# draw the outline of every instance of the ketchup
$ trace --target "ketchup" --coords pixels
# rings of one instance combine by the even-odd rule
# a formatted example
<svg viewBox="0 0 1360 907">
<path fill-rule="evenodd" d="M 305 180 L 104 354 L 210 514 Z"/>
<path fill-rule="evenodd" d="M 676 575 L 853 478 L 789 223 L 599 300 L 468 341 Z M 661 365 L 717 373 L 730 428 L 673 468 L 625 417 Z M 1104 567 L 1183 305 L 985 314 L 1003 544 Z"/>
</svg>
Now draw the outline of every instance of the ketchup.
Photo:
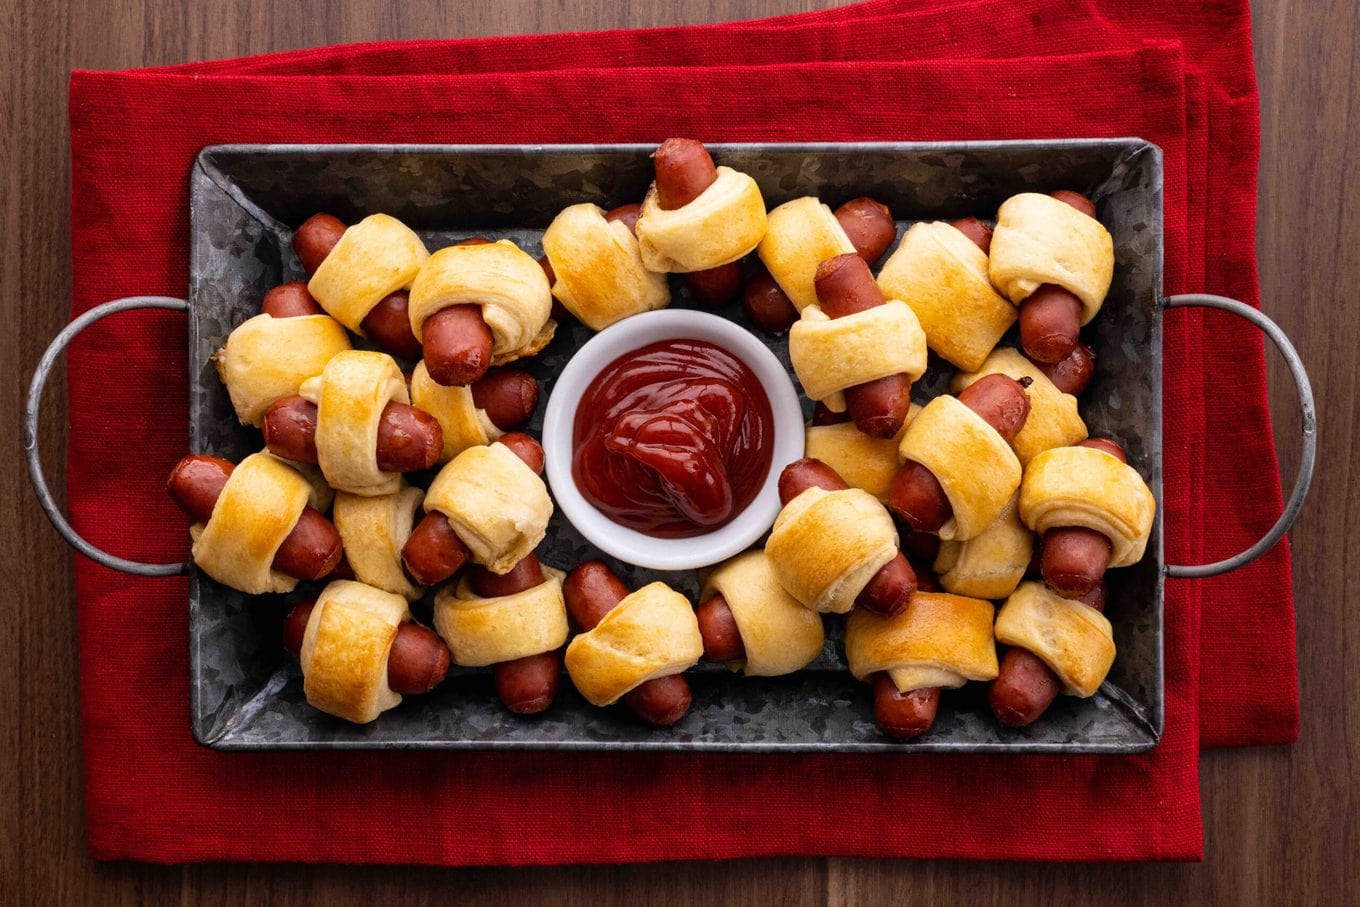
<svg viewBox="0 0 1360 907">
<path fill-rule="evenodd" d="M 658 342 L 624 355 L 607 366 L 584 393 L 576 412 L 573 435 L 573 476 L 583 496 L 615 522 L 654 537 L 679 538 L 704 534 L 730 521 L 754 499 L 770 471 L 774 435 L 772 409 L 756 375 L 742 361 L 724 349 L 704 341 L 683 339 Z"/>
</svg>

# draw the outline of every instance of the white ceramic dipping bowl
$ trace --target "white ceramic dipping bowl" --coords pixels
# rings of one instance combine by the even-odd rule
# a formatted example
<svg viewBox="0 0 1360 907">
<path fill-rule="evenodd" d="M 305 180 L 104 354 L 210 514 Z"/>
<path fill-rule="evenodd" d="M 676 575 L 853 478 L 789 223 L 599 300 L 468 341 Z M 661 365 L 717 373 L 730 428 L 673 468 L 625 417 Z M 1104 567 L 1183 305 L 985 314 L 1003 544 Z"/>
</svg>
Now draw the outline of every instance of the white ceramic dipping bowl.
<svg viewBox="0 0 1360 907">
<path fill-rule="evenodd" d="M 803 417 L 798 395 L 784 366 L 762 342 L 737 323 L 706 312 L 668 309 L 631 316 L 601 331 L 578 350 L 559 375 L 547 405 L 542 434 L 547 477 L 558 507 L 577 530 L 597 548 L 630 564 L 657 570 L 678 571 L 713 565 L 748 548 L 769 529 L 780 509 L 776 482 L 785 465 L 803 456 L 805 445 Z M 623 355 L 660 341 L 684 339 L 705 341 L 730 352 L 750 367 L 768 396 L 775 426 L 770 470 L 761 489 L 746 509 L 726 524 L 710 532 L 686 538 L 656 538 L 615 523 L 582 496 L 572 477 L 574 419 L 581 397 L 602 370 Z"/>
</svg>

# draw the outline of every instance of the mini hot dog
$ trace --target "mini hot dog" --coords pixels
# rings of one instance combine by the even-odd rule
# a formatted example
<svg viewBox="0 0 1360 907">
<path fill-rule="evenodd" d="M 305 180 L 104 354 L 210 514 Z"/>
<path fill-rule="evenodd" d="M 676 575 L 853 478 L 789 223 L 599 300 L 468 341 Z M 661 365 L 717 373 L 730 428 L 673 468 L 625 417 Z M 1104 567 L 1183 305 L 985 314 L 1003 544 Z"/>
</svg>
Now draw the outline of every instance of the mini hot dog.
<svg viewBox="0 0 1360 907">
<path fill-rule="evenodd" d="M 432 510 L 416 525 L 402 549 L 402 561 L 409 575 L 422 585 L 435 585 L 448 579 L 470 559 L 471 553 L 466 545 L 459 537 L 444 514 Z M 536 473 L 543 471 L 544 455 L 541 446 L 530 436 L 515 431 L 501 437 L 495 442 L 508 448 Z"/>
<path fill-rule="evenodd" d="M 454 305 L 441 310 L 428 318 L 424 325 L 422 355 L 431 376 L 437 383 L 447 386 L 454 386 L 474 383 L 486 374 L 491 365 L 494 338 L 482 315 L 481 308 L 475 305 Z M 454 244 L 460 246 L 489 244 L 489 240 L 479 237 L 472 237 Z"/>
<path fill-rule="evenodd" d="M 1043 714 L 1062 690 L 1062 682 L 1048 665 L 1031 651 L 1020 646 L 1011 646 L 1006 649 L 1001 659 L 997 678 L 989 686 L 988 701 L 999 722 L 1009 727 L 1022 727 L 1031 724 Z M 1080 601 L 1103 613 L 1107 600 L 1107 585 L 1102 578 Z"/>
<path fill-rule="evenodd" d="M 631 232 L 635 232 L 636 224 L 641 208 L 641 203 L 630 203 L 604 212 L 603 217 L 606 222 L 623 222 Z M 550 317 L 560 324 L 575 316 L 560 301 L 554 297 Z M 538 260 L 551 288 L 557 283 L 557 276 L 553 268 L 548 255 L 544 254 Z"/>
<path fill-rule="evenodd" d="M 651 273 L 703 274 L 690 284 L 697 300 L 710 305 L 731 298 L 740 284 L 741 259 L 757 247 L 767 228 L 767 208 L 755 179 L 727 166 L 716 166 L 703 143 L 690 139 L 666 139 L 653 154 L 655 179 L 643 201 L 635 228 L 642 264 Z"/>
<path fill-rule="evenodd" d="M 1043 535 L 1040 559 L 1040 572 L 1047 585 L 1056 592 L 1064 597 L 1084 600 L 1100 582 L 1109 564 L 1113 549 L 1111 541 L 1101 533 L 1085 527 L 1050 528 Z M 1127 458 L 1122 448 L 1112 440 L 1092 438 L 1075 446 L 1102 450 L 1126 464 Z"/>
<path fill-rule="evenodd" d="M 562 586 L 567 610 L 573 621 L 583 633 L 593 630 L 616 605 L 629 595 L 629 590 L 607 565 L 599 561 L 588 561 L 570 572 Z M 638 717 L 649 724 L 660 727 L 673 725 L 687 713 L 692 702 L 690 688 L 683 674 L 676 673 L 643 682 L 623 696 L 623 702 Z"/>
<path fill-rule="evenodd" d="M 334 525 L 316 509 L 308 505 L 302 511 L 296 523 L 274 555 L 272 569 L 300 580 L 320 579 L 335 570 L 342 558 L 343 548 L 340 536 Z M 172 470 L 167 481 L 167 491 L 179 507 L 197 523 L 208 523 L 220 495 L 235 467 L 229 460 L 205 455 L 190 455 L 181 459 Z"/>
<path fill-rule="evenodd" d="M 402 695 L 418 695 L 430 692 L 444 680 L 450 663 L 450 652 L 436 633 L 414 621 L 407 621 L 400 624 L 388 654 L 387 667 L 387 682 L 392 691 Z M 301 655 L 306 627 L 316 603 L 314 599 L 300 602 L 291 609 L 285 619 L 283 630 L 283 644 L 285 649 L 295 655 Z"/>
<path fill-rule="evenodd" d="M 276 318 L 286 318 L 313 315 L 325 315 L 326 313 L 310 294 L 304 281 L 292 281 L 272 288 L 264 296 L 261 306 L 261 312 Z"/>
<path fill-rule="evenodd" d="M 751 550 L 733 557 L 705 572 L 700 593 L 701 603 L 694 611 L 705 660 L 721 664 L 748 677 L 784 676 L 803 669 L 823 652 L 825 639 L 821 615 L 809 609 L 782 587 L 770 558 L 762 550 Z"/>
<path fill-rule="evenodd" d="M 763 264 L 757 261 L 753 272 L 745 287 L 743 295 L 743 307 L 748 317 L 761 328 L 772 333 L 781 333 L 788 330 L 798 319 L 800 313 Z"/>
<path fill-rule="evenodd" d="M 984 253 L 989 253 L 993 230 L 976 217 L 968 217 L 951 222 L 951 226 L 958 230 L 974 243 Z"/>
<path fill-rule="evenodd" d="M 1074 396 L 1080 395 L 1086 388 L 1094 376 L 1095 362 L 1095 351 L 1088 345 L 1078 343 L 1067 357 L 1056 363 L 1036 363 L 1036 365 L 1058 390 Z"/>
<path fill-rule="evenodd" d="M 517 369 L 493 368 L 482 378 L 472 384 L 471 389 L 474 405 L 485 412 L 490 421 L 502 431 L 511 431 L 522 426 L 530 420 L 537 406 L 540 392 L 538 382 L 528 373 Z"/>
<path fill-rule="evenodd" d="M 361 325 L 364 334 L 393 356 L 405 359 L 419 359 L 422 354 L 422 345 L 415 337 L 410 325 L 408 314 L 409 294 L 403 290 L 389 294 L 376 304 L 364 318 Z M 315 273 L 325 259 L 340 240 L 347 228 L 344 223 L 332 215 L 321 213 L 313 216 L 303 223 L 294 234 L 293 241 L 294 250 L 309 274 Z M 318 305 L 316 313 L 323 313 Z"/>
<path fill-rule="evenodd" d="M 690 139 L 666 139 L 653 155 L 658 203 L 662 210 L 674 210 L 685 206 L 698 197 L 717 180 L 717 168 L 703 143 Z M 717 308 L 734 299 L 741 288 L 742 268 L 739 260 L 710 269 L 686 273 L 685 279 L 692 296 L 704 307 Z M 632 219 L 631 228 L 636 226 L 637 212 L 630 212 Z"/>
<path fill-rule="evenodd" d="M 1057 363 L 1068 357 L 1077 345 L 1083 309 L 1081 300 L 1069 290 L 1055 284 L 1043 284 L 1019 304 L 1020 338 L 1022 347 L 1034 362 Z M 1084 196 L 1072 191 L 1061 190 L 1050 194 L 1056 199 L 1093 218 L 1096 212 L 1094 205 Z"/>
<path fill-rule="evenodd" d="M 420 408 L 392 401 L 385 406 L 379 426 L 376 448 L 378 466 L 385 471 L 402 472 L 428 469 L 438 461 L 444 438 L 439 421 Z M 501 431 L 511 431 L 529 421 L 537 405 L 539 392 L 537 381 L 525 372 L 513 369 L 495 369 L 470 386 L 473 401 Z M 278 401 L 266 411 L 262 428 L 266 445 L 276 455 L 298 462 L 316 463 L 317 405 L 299 396 L 291 396 Z"/>
<path fill-rule="evenodd" d="M 854 603 L 878 614 L 889 615 L 898 613 L 906 607 L 916 587 L 915 573 L 899 549 L 890 561 L 876 571 L 856 597 Z M 850 487 L 832 468 L 818 460 L 802 459 L 789 464 L 781 473 L 778 483 L 778 490 L 781 503 L 786 506 L 806 490 L 815 487 L 830 491 L 846 490 Z"/>
<path fill-rule="evenodd" d="M 527 715 L 540 713 L 552 705 L 557 691 L 562 666 L 560 652 L 554 650 L 494 664 L 492 668 L 497 693 L 508 709 L 516 714 Z M 509 573 L 498 575 L 477 564 L 469 569 L 467 577 L 472 592 L 485 598 L 508 596 L 534 588 L 546 580 L 537 556 L 530 554 L 517 563 Z"/>
<path fill-rule="evenodd" d="M 896 238 L 896 226 L 888 207 L 868 197 L 858 197 L 847 202 L 834 210 L 834 215 L 859 255 L 871 266 L 879 260 Z"/>
<path fill-rule="evenodd" d="M 943 689 L 959 688 L 969 682 L 995 680 L 998 669 L 993 631 L 994 607 L 988 600 L 920 590 L 903 613 L 885 618 L 853 610 L 845 624 L 845 651 L 850 670 L 856 678 L 873 686 L 875 721 L 885 735 L 907 740 L 928 732 L 935 720 Z"/>
<path fill-rule="evenodd" d="M 863 258 L 855 254 L 845 254 L 827 260 L 817 265 L 815 287 L 821 311 L 833 321 L 844 318 L 885 305 L 888 301 L 879 288 Z M 914 376 L 907 373 L 896 373 L 843 389 L 847 411 L 859 429 L 872 437 L 891 438 L 901 430 L 911 403 L 910 390 Z"/>
<path fill-rule="evenodd" d="M 889 510 L 917 532 L 937 532 L 951 517 L 953 508 L 940 483 L 927 467 L 908 459 L 894 480 L 889 499 Z M 959 394 L 958 400 L 982 418 L 1008 443 L 1023 428 L 1029 412 L 1029 400 L 1025 391 L 1030 379 L 1019 382 L 1002 374 L 993 374 L 978 380 Z"/>
<path fill-rule="evenodd" d="M 443 443 L 443 435 L 439 423 L 425 411 L 406 404 L 390 402 L 384 407 L 378 429 L 376 451 L 378 467 L 386 472 L 406 472 L 430 468 L 437 462 Z M 316 435 L 318 420 L 318 406 L 302 397 L 296 395 L 280 399 L 266 411 L 262 428 L 266 446 L 275 455 L 294 461 L 314 464 L 318 462 Z"/>
<path fill-rule="evenodd" d="M 704 658 L 710 662 L 723 663 L 745 660 L 746 650 L 734 616 L 724 596 L 719 593 L 709 598 L 696 609 L 696 616 L 704 645 Z"/>
<path fill-rule="evenodd" d="M 898 690 L 886 672 L 879 672 L 874 677 L 873 686 L 875 722 L 887 736 L 902 739 L 910 739 L 924 734 L 932 727 L 938 710 L 941 692 L 939 688 L 920 688 L 902 692 Z"/>
</svg>

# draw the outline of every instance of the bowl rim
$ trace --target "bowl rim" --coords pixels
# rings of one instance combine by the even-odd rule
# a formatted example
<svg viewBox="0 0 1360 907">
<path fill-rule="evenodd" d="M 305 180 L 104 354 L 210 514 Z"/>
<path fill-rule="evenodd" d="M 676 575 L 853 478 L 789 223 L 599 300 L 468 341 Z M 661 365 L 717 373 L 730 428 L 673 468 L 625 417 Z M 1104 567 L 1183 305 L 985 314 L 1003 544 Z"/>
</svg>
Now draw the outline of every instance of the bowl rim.
<svg viewBox="0 0 1360 907">
<path fill-rule="evenodd" d="M 646 569 L 680 571 L 711 566 L 748 549 L 769 530 L 780 510 L 777 481 L 785 465 L 804 456 L 805 430 L 801 400 L 786 367 L 762 341 L 739 323 L 709 312 L 669 308 L 632 315 L 598 332 L 578 348 L 554 382 L 545 411 L 542 432 L 546 478 L 558 509 L 587 541 L 607 554 Z M 574 421 L 581 396 L 602 370 L 623 355 L 659 341 L 689 339 L 711 342 L 739 358 L 757 376 L 770 404 L 774 427 L 770 470 L 757 494 L 740 514 L 716 530 L 687 538 L 658 538 L 620 525 L 601 512 L 581 494 L 572 477 Z"/>
</svg>

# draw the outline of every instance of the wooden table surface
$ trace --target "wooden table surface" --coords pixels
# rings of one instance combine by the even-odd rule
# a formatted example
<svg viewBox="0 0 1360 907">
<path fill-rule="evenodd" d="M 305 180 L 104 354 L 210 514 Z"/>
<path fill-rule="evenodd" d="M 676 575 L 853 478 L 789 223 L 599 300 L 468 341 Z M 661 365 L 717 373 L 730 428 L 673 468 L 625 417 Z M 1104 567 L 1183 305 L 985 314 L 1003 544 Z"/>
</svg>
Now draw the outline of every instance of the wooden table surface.
<svg viewBox="0 0 1360 907">
<path fill-rule="evenodd" d="M 1127 901 L 1356 903 L 1360 884 L 1360 736 L 1360 594 L 1347 580 L 1347 566 L 1360 568 L 1360 388 L 1354 359 L 1360 347 L 1360 304 L 1351 295 L 1360 272 L 1360 61 L 1360 3 L 1299 0 L 1253 2 L 1263 132 L 1258 241 L 1264 309 L 1291 335 L 1312 374 L 1321 425 L 1320 465 L 1311 498 L 1293 534 L 1302 710 L 1302 740 L 1294 747 L 1208 752 L 1202 760 L 1206 864 L 1065 866 L 806 859 L 611 867 L 487 870 L 229 865 L 170 867 L 93 863 L 84 852 L 72 556 L 46 524 L 19 465 L 21 400 L 42 348 L 67 320 L 69 292 L 67 77 L 72 68 L 112 69 L 209 59 L 351 41 L 600 29 L 739 19 L 826 6 L 814 0 L 716 0 L 683 3 L 658 2 L 493 0 L 339 3 L 230 0 L 215 3 L 0 0 L 0 130 L 0 242 L 0 393 L 9 467 L 0 477 L 0 588 L 7 591 L 0 628 L 0 818 L 0 901 L 19 903 L 361 903 L 531 902 L 601 904 L 752 902 L 859 904 L 909 897 L 919 901 L 1110 903 Z M 1286 484 L 1297 465 L 1297 415 L 1288 374 L 1271 354 L 1272 405 Z M 42 441 L 47 452 L 64 450 L 63 422 L 54 391 Z M 50 455 L 48 475 L 61 476 L 57 457 Z"/>
</svg>

